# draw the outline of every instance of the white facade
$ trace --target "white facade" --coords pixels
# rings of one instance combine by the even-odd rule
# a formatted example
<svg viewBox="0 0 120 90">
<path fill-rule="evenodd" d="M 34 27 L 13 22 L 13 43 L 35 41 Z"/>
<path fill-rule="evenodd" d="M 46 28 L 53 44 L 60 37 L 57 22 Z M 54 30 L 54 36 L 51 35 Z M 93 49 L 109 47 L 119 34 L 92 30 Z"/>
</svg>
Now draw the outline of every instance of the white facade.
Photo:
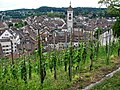
<svg viewBox="0 0 120 90">
<path fill-rule="evenodd" d="M 0 39 L 7 39 L 13 36 L 12 35 L 8 30 L 4 30 L 6 31 L 0 36 Z"/>
<path fill-rule="evenodd" d="M 56 44 L 56 48 L 57 50 L 61 50 L 65 48 L 67 47 L 65 46 L 69 44 L 60 42 Z"/>
<path fill-rule="evenodd" d="M 13 53 L 17 53 L 17 44 L 21 43 L 20 42 L 19 35 L 18 35 L 14 32 L 10 33 L 9 30 L 5 30 L 5 31 L 0 37 L 0 42 L 4 55 L 9 55 L 11 52 L 11 48 L 12 50 L 13 49 Z M 12 48 L 12 47 L 13 47 L 13 48 Z"/>
<path fill-rule="evenodd" d="M 1 44 L 2 50 L 4 54 L 5 55 L 9 55 L 11 52 L 11 42 L 9 41 L 5 42 L 0 42 Z"/>
<path fill-rule="evenodd" d="M 111 29 L 109 32 L 107 31 L 100 35 L 99 40 L 101 44 L 102 45 L 106 45 L 106 41 L 108 44 L 114 40 L 113 31 Z"/>
</svg>

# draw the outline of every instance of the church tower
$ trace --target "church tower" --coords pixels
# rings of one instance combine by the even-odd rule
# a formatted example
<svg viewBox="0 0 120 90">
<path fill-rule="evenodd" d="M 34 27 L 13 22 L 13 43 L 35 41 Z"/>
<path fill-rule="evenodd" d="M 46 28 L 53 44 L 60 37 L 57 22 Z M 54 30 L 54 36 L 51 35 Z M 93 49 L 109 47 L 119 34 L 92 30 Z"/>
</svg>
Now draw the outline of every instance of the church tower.
<svg viewBox="0 0 120 90">
<path fill-rule="evenodd" d="M 69 33 L 72 29 L 73 31 L 73 10 L 71 6 L 71 2 L 70 1 L 70 6 L 68 7 L 67 14 L 67 27 Z"/>
</svg>

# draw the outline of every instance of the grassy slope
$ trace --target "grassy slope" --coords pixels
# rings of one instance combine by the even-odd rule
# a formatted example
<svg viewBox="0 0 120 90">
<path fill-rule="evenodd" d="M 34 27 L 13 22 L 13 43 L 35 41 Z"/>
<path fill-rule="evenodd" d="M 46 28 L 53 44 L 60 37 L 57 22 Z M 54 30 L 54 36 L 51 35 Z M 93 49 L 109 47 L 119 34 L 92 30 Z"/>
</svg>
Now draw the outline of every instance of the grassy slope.
<svg viewBox="0 0 120 90">
<path fill-rule="evenodd" d="M 105 71 L 106 73 L 106 67 L 108 72 L 109 68 L 111 72 L 111 68 L 116 66 L 117 63 L 120 62 L 120 60 L 116 59 L 114 59 L 116 57 L 117 53 L 117 49 L 114 50 L 113 54 L 113 58 L 111 56 L 110 60 L 110 64 L 108 65 L 106 65 L 106 62 L 105 47 L 101 47 L 100 50 L 98 59 L 97 61 L 95 57 L 94 60 L 94 64 L 92 69 L 94 70 L 90 71 L 89 70 L 90 61 L 89 58 L 89 53 L 88 53 L 86 62 L 87 63 L 83 64 L 82 60 L 80 64 L 81 65 L 80 70 L 75 70 L 75 68 L 73 68 L 73 81 L 71 82 L 69 81 L 68 76 L 68 72 L 65 72 L 64 69 L 63 62 L 61 66 L 57 65 L 57 78 L 59 79 L 55 80 L 53 78 L 53 72 L 51 73 L 47 66 L 46 70 L 47 68 L 47 75 L 44 82 L 43 86 L 43 90 L 64 90 L 62 89 L 67 88 L 78 81 L 80 82 L 78 88 L 80 89 L 84 87 L 94 81 L 95 83 L 96 79 L 96 76 L 98 79 L 100 78 L 98 77 L 103 75 L 103 72 L 101 71 Z M 7 65 L 8 73 L 10 75 L 6 75 L 6 77 L 4 78 L 1 77 L 2 75 L 2 66 L 3 62 L 0 63 L 0 86 L 0 90 L 40 90 L 40 82 L 39 73 L 35 72 L 36 68 L 35 70 L 36 65 L 36 61 L 33 60 L 37 57 L 32 57 L 32 56 L 28 59 L 31 59 L 32 65 L 32 78 L 30 81 L 28 78 L 28 83 L 26 84 L 24 84 L 24 81 L 20 79 L 20 61 L 23 59 L 20 59 L 16 60 L 16 65 L 18 72 L 18 74 L 17 72 L 19 78 L 18 81 L 15 80 L 11 78 L 10 63 L 11 60 L 9 60 L 9 62 L 3 60 L 5 65 L 6 67 Z M 63 58 L 63 52 L 60 56 L 59 54 L 59 60 L 62 60 Z M 26 63 L 28 67 L 28 62 Z M 103 69 L 99 69 L 102 67 L 103 67 Z M 76 89 L 72 89 L 70 90 L 74 90 Z M 58 64 L 60 64 L 59 61 Z M 38 62 L 38 59 L 37 60 Z M 119 61 L 116 61 L 117 60 Z M 27 71 L 28 73 L 28 70 Z"/>
<path fill-rule="evenodd" d="M 114 75 L 113 76 L 112 78 L 107 79 L 101 83 L 92 88 L 91 90 L 120 90 L 120 71 L 118 72 Z"/>
</svg>

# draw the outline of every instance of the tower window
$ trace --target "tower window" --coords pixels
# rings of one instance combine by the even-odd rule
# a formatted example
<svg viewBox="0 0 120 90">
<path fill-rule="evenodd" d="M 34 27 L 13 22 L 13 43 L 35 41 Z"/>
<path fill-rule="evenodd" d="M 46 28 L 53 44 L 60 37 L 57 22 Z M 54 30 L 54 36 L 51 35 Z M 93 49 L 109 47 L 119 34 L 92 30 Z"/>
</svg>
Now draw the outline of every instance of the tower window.
<svg viewBox="0 0 120 90">
<path fill-rule="evenodd" d="M 71 20 L 71 17 L 69 17 L 69 20 Z"/>
<path fill-rule="evenodd" d="M 71 16 L 71 14 L 68 15 Z"/>
</svg>

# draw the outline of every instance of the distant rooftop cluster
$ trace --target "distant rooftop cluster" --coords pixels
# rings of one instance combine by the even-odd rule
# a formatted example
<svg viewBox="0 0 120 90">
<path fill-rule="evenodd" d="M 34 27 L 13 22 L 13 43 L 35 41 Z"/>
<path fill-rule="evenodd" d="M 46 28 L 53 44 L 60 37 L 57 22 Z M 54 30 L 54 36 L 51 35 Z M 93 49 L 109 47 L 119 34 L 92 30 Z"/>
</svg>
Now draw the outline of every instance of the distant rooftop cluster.
<svg viewBox="0 0 120 90">
<path fill-rule="evenodd" d="M 42 43 L 44 47 L 44 50 L 42 51 L 48 51 L 52 49 L 62 50 L 63 49 L 69 47 L 70 41 L 70 35 L 74 36 L 73 37 L 72 42 L 73 42 L 73 46 L 76 47 L 78 46 L 80 40 L 86 40 L 96 39 L 94 36 L 95 33 L 98 28 L 100 28 L 104 31 L 101 33 L 104 33 L 110 28 L 112 24 L 116 19 L 114 18 L 90 18 L 94 15 L 91 13 L 86 16 L 80 14 L 76 16 L 74 16 L 73 12 L 74 12 L 71 6 L 71 4 L 68 8 L 66 18 L 54 17 L 48 17 L 47 15 L 35 16 L 30 16 L 24 19 L 13 19 L 7 20 L 3 22 L 0 22 L 0 56 L 10 56 L 12 51 L 16 57 L 20 56 L 23 52 L 24 49 L 26 54 L 31 53 L 38 49 L 38 30 L 40 33 L 40 38 Z M 25 22 L 27 23 L 22 26 L 21 27 L 21 23 Z M 69 26 L 71 28 L 72 32 L 69 30 Z M 73 13 L 73 17 L 72 15 Z M 101 42 L 103 42 L 102 40 Z M 19 27 L 16 27 L 17 26 Z"/>
</svg>

